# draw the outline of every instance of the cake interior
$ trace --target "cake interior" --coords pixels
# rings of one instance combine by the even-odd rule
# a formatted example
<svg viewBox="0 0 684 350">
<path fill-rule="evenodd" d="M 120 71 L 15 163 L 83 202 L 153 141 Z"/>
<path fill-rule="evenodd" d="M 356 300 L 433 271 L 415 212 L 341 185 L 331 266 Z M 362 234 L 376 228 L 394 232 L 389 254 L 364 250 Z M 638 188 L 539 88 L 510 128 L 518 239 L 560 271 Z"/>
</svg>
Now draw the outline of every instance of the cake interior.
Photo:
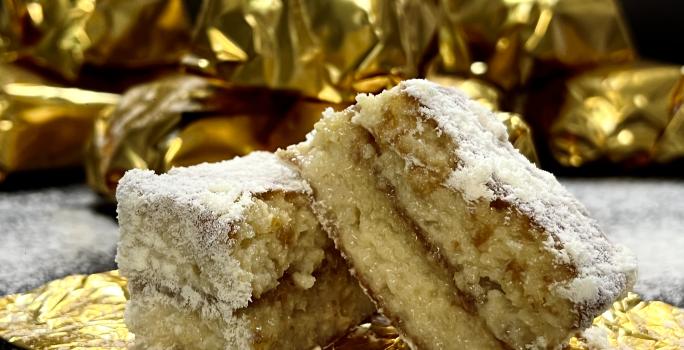
<svg viewBox="0 0 684 350">
<path fill-rule="evenodd" d="M 457 165 L 453 150 L 458 146 L 421 115 L 416 101 L 403 95 L 381 95 L 373 100 L 328 116 L 316 125 L 316 132 L 311 140 L 280 154 L 296 163 L 301 169 L 303 177 L 310 181 L 338 247 L 351 261 L 359 278 L 368 287 L 382 310 L 410 340 L 422 349 L 441 349 L 550 348 L 561 343 L 579 326 L 575 305 L 549 292 L 554 284 L 575 276 L 572 267 L 556 263 L 543 244 L 544 232 L 505 202 L 467 204 L 459 193 L 444 186 L 445 179 Z"/>
<path fill-rule="evenodd" d="M 276 288 L 265 293 L 248 307 L 235 311 L 229 310 L 219 301 L 209 301 L 196 308 L 183 303 L 182 298 L 161 291 L 153 287 L 143 287 L 133 292 L 137 295 L 128 305 L 126 313 L 127 326 L 136 334 L 136 348 L 146 349 L 311 349 L 317 345 L 325 346 L 350 327 L 357 324 L 373 312 L 374 307 L 349 274 L 345 263 L 334 250 L 328 250 L 323 266 L 315 272 L 316 282 L 310 289 L 303 289 L 290 279 L 286 279 Z"/>
<path fill-rule="evenodd" d="M 500 343 L 485 329 L 481 320 L 470 314 L 461 305 L 465 302 L 453 289 L 452 276 L 416 237 L 410 222 L 395 209 L 395 204 L 374 175 L 372 164 L 377 155 L 366 131 L 349 123 L 350 111 L 317 123 L 317 136 L 308 144 L 300 145 L 301 158 L 294 158 L 286 153 L 282 155 L 299 163 L 303 177 L 308 179 L 316 193 L 323 219 L 328 224 L 337 246 L 352 262 L 356 275 L 378 303 L 381 312 L 391 319 L 407 340 L 422 349 L 466 348 L 471 349 L 500 349 Z"/>
<path fill-rule="evenodd" d="M 240 215 L 241 220 L 225 223 L 219 214 L 206 209 L 206 205 L 189 205 L 175 198 L 161 195 L 140 200 L 136 189 L 119 192 L 119 215 L 122 233 L 117 260 L 122 273 L 128 278 L 131 299 L 127 307 L 126 323 L 135 335 L 138 348 L 169 349 L 225 349 L 310 348 L 316 345 L 324 345 L 371 314 L 375 307 L 350 275 L 346 266 L 312 212 L 308 195 L 296 192 L 274 191 L 250 195 L 249 204 Z M 203 204 L 210 202 L 211 198 L 204 198 Z"/>
<path fill-rule="evenodd" d="M 211 213 L 192 207 L 185 207 L 166 198 L 148 202 L 120 201 L 125 208 L 119 210 L 120 220 L 125 221 L 117 259 L 120 268 L 128 278 L 149 281 L 174 292 L 180 292 L 182 286 L 190 286 L 193 292 L 212 296 L 235 307 L 244 307 L 251 298 L 258 298 L 264 293 L 276 287 L 284 275 L 303 288 L 310 288 L 316 279 L 311 275 L 324 259 L 324 251 L 330 243 L 310 209 L 307 196 L 297 193 L 276 191 L 255 196 L 252 203 L 241 216 L 245 219 L 225 227 L 225 231 L 209 238 L 207 233 L 212 231 L 211 225 L 220 220 Z M 180 220 L 182 216 L 199 218 L 195 221 Z"/>
<path fill-rule="evenodd" d="M 546 245 L 549 236 L 539 226 L 505 201 L 466 203 L 461 194 L 443 185 L 457 164 L 453 151 L 458 147 L 447 135 L 438 132 L 437 126 L 433 120 L 422 118 L 418 102 L 406 95 L 398 94 L 394 103 L 385 103 L 386 108 L 378 111 L 378 103 L 361 103 L 361 113 L 353 120 L 370 132 L 379 155 L 375 161 L 374 168 L 380 178 L 390 183 L 391 191 L 405 215 L 418 227 L 423 240 L 443 259 L 460 292 L 468 302 L 467 309 L 475 311 L 495 336 L 514 348 L 523 348 L 528 345 L 543 347 L 559 345 L 580 327 L 577 307 L 567 299 L 554 292 L 555 286 L 576 276 L 573 266 L 559 263 Z"/>
</svg>

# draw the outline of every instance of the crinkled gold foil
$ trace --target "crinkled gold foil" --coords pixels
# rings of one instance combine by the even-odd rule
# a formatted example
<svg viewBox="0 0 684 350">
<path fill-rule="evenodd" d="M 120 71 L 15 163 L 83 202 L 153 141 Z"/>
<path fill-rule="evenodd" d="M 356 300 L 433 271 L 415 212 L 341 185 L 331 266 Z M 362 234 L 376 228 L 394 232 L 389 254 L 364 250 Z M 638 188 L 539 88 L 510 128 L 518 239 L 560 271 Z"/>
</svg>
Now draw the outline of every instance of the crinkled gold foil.
<svg viewBox="0 0 684 350">
<path fill-rule="evenodd" d="M 357 92 L 377 92 L 403 79 L 418 76 L 420 67 L 426 57 L 436 27 L 435 8 L 433 1 L 409 0 L 405 1 L 383 0 L 356 1 L 352 0 L 321 1 L 315 0 L 285 1 L 269 1 L 209 0 L 204 2 L 195 32 L 195 52 L 199 59 L 195 60 L 197 67 L 236 84 L 296 90 L 309 97 L 335 103 L 351 100 Z"/>
<path fill-rule="evenodd" d="M 273 130 L 298 98 L 294 95 L 253 88 L 236 88 L 218 80 L 185 75 L 169 77 L 132 88 L 124 94 L 119 104 L 109 114 L 102 114 L 95 124 L 92 142 L 88 148 L 86 166 L 89 185 L 103 194 L 112 194 L 120 178 L 126 170 L 137 168 L 151 169 L 162 173 L 174 166 L 184 166 L 207 162 L 229 159 L 235 156 L 244 155 L 254 150 L 285 146 L 269 138 Z"/>
<path fill-rule="evenodd" d="M 60 74 L 70 80 L 76 79 L 83 65 L 136 67 L 179 62 L 181 57 L 189 48 L 191 32 L 191 19 L 182 0 L 123 1 L 109 0 L 72 0 L 56 1 L 0 0 L 0 5 L 4 11 L 0 12 L 0 55 L 26 59 Z"/>
<path fill-rule="evenodd" d="M 683 155 L 682 148 L 682 117 L 675 113 L 682 113 L 673 106 L 678 85 L 684 77 L 681 66 L 648 64 L 602 68 L 584 73 L 566 82 L 567 93 L 560 114 L 551 127 L 550 148 L 554 157 L 563 166 L 576 167 L 601 160 L 633 166 L 645 165 L 654 161 L 667 161 Z"/>
<path fill-rule="evenodd" d="M 631 61 L 635 55 L 617 5 L 614 0 L 495 0 L 491 1 L 469 0 L 440 0 L 439 54 L 431 69 L 444 73 L 454 73 L 480 77 L 495 83 L 504 89 L 509 90 L 526 83 L 535 75 L 545 75 L 561 69 L 571 70 L 608 63 Z"/>
<path fill-rule="evenodd" d="M 120 276 L 117 271 L 88 275 L 76 275 L 53 281 L 31 292 L 0 297 L 0 337 L 16 345 L 32 349 L 73 348 L 122 349 L 133 342 L 133 334 L 129 333 L 124 323 L 123 314 L 128 295 L 126 279 Z M 622 349 L 680 349 L 684 344 L 684 310 L 659 301 L 642 301 L 636 294 L 630 293 L 627 297 L 614 303 L 610 309 L 593 320 L 592 335 L 571 338 L 564 349 L 577 350 L 596 349 L 597 345 Z M 410 348 L 401 339 L 398 332 L 384 317 L 376 315 L 367 323 L 361 324 L 326 348 L 328 349 L 347 350 L 357 349 L 378 350 L 404 350 Z"/>
<path fill-rule="evenodd" d="M 502 121 L 507 128 L 509 135 L 509 140 L 526 158 L 539 165 L 539 161 L 535 146 L 531 128 L 521 115 L 516 113 L 501 112 L 501 104 L 502 94 L 500 90 L 491 84 L 479 79 L 471 78 L 461 78 L 449 75 L 430 74 L 427 79 L 442 85 L 459 88 L 461 90 L 471 98 L 475 100 L 494 111 L 499 120 Z"/>
<path fill-rule="evenodd" d="M 674 94 L 673 105 L 671 112 L 672 117 L 655 147 L 653 153 L 653 157 L 656 162 L 663 163 L 667 163 L 676 159 L 680 159 L 684 158 L 684 78 L 681 78 Z M 682 71 L 684 75 L 684 67 Z"/>
<path fill-rule="evenodd" d="M 52 85 L 46 80 L 16 66 L 7 64 L 0 64 L 0 182 L 8 173 L 17 171 L 82 165 L 85 145 L 91 132 L 93 123 L 99 113 L 115 104 L 118 100 L 118 95 Z"/>
<path fill-rule="evenodd" d="M 674 350 L 684 348 L 684 310 L 675 307 L 660 301 L 642 301 L 637 294 L 630 293 L 627 297 L 614 303 L 611 308 L 593 321 L 593 330 L 598 328 L 599 332 L 592 332 L 594 336 L 602 334 L 608 339 L 593 339 L 587 336 L 570 339 L 570 349 L 585 350 L 596 349 L 598 344 L 617 349 L 653 349 Z"/>
<path fill-rule="evenodd" d="M 100 349 L 125 349 L 133 341 L 133 335 L 128 332 L 123 320 L 125 305 L 128 296 L 126 280 L 115 271 L 88 275 L 75 275 L 56 280 L 30 292 L 5 296 L 0 299 L 0 337 L 18 346 L 29 349 L 73 349 L 77 348 Z"/>
</svg>

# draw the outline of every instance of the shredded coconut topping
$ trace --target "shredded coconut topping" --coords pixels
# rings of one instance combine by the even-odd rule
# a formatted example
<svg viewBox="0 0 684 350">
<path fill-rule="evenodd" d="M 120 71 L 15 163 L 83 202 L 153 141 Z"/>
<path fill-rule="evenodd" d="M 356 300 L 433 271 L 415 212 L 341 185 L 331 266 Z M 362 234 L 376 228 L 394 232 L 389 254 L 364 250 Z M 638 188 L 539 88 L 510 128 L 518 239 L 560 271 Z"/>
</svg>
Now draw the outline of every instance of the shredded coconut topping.
<svg viewBox="0 0 684 350">
<path fill-rule="evenodd" d="M 133 235 L 146 242 L 146 247 L 127 246 L 122 251 L 122 244 L 131 240 L 122 239 L 117 260 L 120 270 L 128 277 L 139 271 L 154 271 L 150 278 L 152 285 L 161 285 L 182 296 L 189 305 L 197 305 L 202 298 L 200 294 L 181 290 L 182 286 L 168 276 L 175 276 L 176 265 L 169 263 L 149 264 L 147 250 L 162 250 L 176 261 L 213 261 L 209 266 L 204 266 L 204 280 L 211 285 L 217 299 L 228 304 L 233 309 L 246 307 L 253 294 L 251 283 L 255 277 L 244 270 L 232 254 L 235 249 L 232 232 L 237 232 L 246 219 L 246 213 L 255 203 L 257 194 L 276 191 L 310 194 L 312 189 L 294 171 L 278 159 L 274 154 L 266 152 L 255 152 L 243 157 L 216 163 L 206 163 L 185 168 L 173 168 L 167 174 L 155 175 L 153 171 L 136 169 L 127 172 L 117 187 L 118 212 L 122 237 Z M 156 208 L 160 217 L 152 219 L 159 223 L 169 223 L 165 229 L 171 241 L 190 245 L 194 256 L 185 256 L 167 246 L 165 241 L 150 233 L 144 232 L 146 217 L 140 217 L 138 211 L 147 207 Z"/>
<path fill-rule="evenodd" d="M 455 153 L 458 163 L 445 185 L 460 192 L 467 202 L 502 200 L 511 204 L 548 233 L 547 248 L 556 256 L 558 263 L 571 265 L 576 269 L 578 277 L 556 286 L 556 292 L 592 312 L 602 309 L 632 286 L 636 277 L 636 258 L 623 247 L 611 244 L 601 232 L 594 220 L 588 217 L 586 210 L 567 190 L 560 185 L 553 175 L 534 166 L 509 143 L 505 126 L 487 109 L 456 89 L 443 87 L 424 80 L 407 80 L 385 94 L 405 93 L 421 103 L 420 111 L 425 118 L 433 119 L 437 123 L 439 131 L 445 133 L 454 140 L 457 146 Z"/>
<path fill-rule="evenodd" d="M 245 210 L 252 202 L 253 195 L 273 191 L 311 193 L 310 187 L 298 177 L 297 173 L 282 162 L 273 153 L 257 151 L 243 157 L 237 157 L 231 160 L 214 163 L 205 163 L 189 167 L 172 168 L 167 174 L 155 175 L 151 170 L 139 170 L 135 169 L 128 172 L 122 181 L 126 185 L 135 183 L 142 193 L 153 194 L 160 197 L 171 198 L 177 203 L 195 206 L 203 206 L 225 222 L 235 222 L 243 219 L 242 215 Z"/>
</svg>

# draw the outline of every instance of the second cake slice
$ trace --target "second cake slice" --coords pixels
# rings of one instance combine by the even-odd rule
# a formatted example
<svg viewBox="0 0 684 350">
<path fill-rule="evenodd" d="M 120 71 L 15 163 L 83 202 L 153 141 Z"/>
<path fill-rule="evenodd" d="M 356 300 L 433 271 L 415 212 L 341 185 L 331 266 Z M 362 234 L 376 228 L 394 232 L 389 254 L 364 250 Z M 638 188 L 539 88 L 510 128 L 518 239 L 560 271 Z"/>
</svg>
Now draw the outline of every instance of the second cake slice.
<svg viewBox="0 0 684 350">
<path fill-rule="evenodd" d="M 317 213 L 343 254 L 353 266 L 353 271 L 383 313 L 391 319 L 407 340 L 420 349 L 541 349 L 558 347 L 573 333 L 585 327 L 634 283 L 635 262 L 630 254 L 609 243 L 582 207 L 550 174 L 538 169 L 515 150 L 508 141 L 505 127 L 487 110 L 457 91 L 419 80 L 411 80 L 376 96 L 359 95 L 356 105 L 340 112 L 327 111 L 306 141 L 281 152 L 281 156 L 295 164 L 313 188 L 317 202 Z"/>
</svg>

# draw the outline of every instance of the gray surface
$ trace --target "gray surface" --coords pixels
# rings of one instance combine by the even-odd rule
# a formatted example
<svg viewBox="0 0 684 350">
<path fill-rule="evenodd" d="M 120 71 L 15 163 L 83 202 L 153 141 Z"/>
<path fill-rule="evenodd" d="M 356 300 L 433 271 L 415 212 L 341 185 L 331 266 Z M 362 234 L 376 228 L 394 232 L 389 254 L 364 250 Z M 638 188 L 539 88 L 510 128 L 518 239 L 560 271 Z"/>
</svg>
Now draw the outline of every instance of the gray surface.
<svg viewBox="0 0 684 350">
<path fill-rule="evenodd" d="M 115 268 L 114 257 L 118 235 L 114 219 L 94 211 L 97 198 L 86 186 L 71 186 L 53 189 L 14 193 L 0 193 L 0 294 L 24 291 L 43 284 L 48 281 L 68 274 L 97 272 Z M 639 260 L 640 276 L 635 290 L 647 299 L 659 299 L 684 307 L 684 181 L 644 179 L 561 179 L 562 183 L 582 201 L 612 239 L 629 247 L 635 252 Z"/>
<path fill-rule="evenodd" d="M 70 274 L 99 272 L 115 268 L 114 257 L 118 235 L 118 231 L 115 220 L 94 210 L 97 198 L 86 186 L 70 186 L 61 188 L 11 193 L 0 193 L 0 295 L 29 290 L 51 280 Z"/>
<path fill-rule="evenodd" d="M 654 299 L 663 300 L 676 305 L 684 306 L 684 181 L 651 179 L 560 179 L 562 183 L 583 202 L 589 211 L 597 220 L 609 238 L 630 248 L 637 256 L 639 267 L 639 279 L 634 290 L 646 299 Z"/>
</svg>

